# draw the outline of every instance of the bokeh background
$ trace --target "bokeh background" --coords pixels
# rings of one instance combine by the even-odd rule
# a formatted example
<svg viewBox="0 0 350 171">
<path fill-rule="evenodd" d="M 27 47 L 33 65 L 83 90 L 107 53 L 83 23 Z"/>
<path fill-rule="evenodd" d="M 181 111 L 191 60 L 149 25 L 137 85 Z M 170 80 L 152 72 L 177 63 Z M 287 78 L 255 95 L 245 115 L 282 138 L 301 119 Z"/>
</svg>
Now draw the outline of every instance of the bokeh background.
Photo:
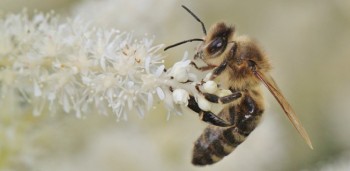
<svg viewBox="0 0 350 171">
<path fill-rule="evenodd" d="M 287 98 L 293 106 L 306 129 L 309 133 L 314 145 L 314 150 L 310 150 L 291 125 L 274 99 L 265 91 L 268 106 L 263 121 L 244 143 L 230 155 L 215 165 L 199 168 L 191 165 L 191 152 L 193 143 L 207 125 L 199 121 L 196 114 L 189 112 L 180 116 L 174 115 L 167 121 L 166 111 L 160 104 L 143 118 L 138 118 L 136 114 L 129 114 L 128 121 L 117 122 L 114 116 L 91 115 L 84 119 L 77 119 L 74 114 L 51 115 L 47 112 L 36 118 L 32 115 L 31 110 L 25 111 L 12 104 L 12 99 L 1 100 L 0 121 L 0 170 L 70 171 L 117 170 L 265 170 L 273 171 L 286 170 L 350 170 L 350 114 L 349 110 L 350 100 L 350 1 L 345 0 L 295 1 L 234 1 L 224 0 L 220 1 L 200 0 L 189 1 L 181 0 L 150 0 L 146 1 L 90 0 L 48 0 L 44 1 L 36 0 L 0 0 L 0 17 L 4 17 L 7 13 L 18 13 L 25 7 L 30 11 L 36 10 L 49 12 L 53 10 L 62 16 L 70 17 L 78 15 L 97 26 L 135 32 L 136 37 L 146 34 L 155 36 L 156 42 L 168 45 L 185 39 L 203 36 L 200 25 L 186 12 L 179 6 L 183 4 L 193 10 L 205 23 L 207 27 L 220 20 L 235 25 L 239 34 L 246 34 L 257 39 L 269 56 L 274 67 L 272 74 Z M 197 43 L 192 43 L 164 52 L 168 66 L 182 58 L 184 51 L 189 51 L 192 55 Z"/>
</svg>

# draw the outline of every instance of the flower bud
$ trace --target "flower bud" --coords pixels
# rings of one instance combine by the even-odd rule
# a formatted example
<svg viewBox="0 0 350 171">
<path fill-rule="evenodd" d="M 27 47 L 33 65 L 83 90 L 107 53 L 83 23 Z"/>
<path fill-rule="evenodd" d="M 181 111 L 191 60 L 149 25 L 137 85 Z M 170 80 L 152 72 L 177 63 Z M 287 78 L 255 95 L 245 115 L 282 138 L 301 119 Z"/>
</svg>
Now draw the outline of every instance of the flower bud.
<svg viewBox="0 0 350 171">
<path fill-rule="evenodd" d="M 200 109 L 204 110 L 202 111 L 207 111 L 211 110 L 211 103 L 204 98 L 203 96 L 199 96 L 197 100 L 199 102 L 197 102 Z"/>
<path fill-rule="evenodd" d="M 217 91 L 217 87 L 218 87 L 216 82 L 214 81 L 208 81 L 204 83 L 203 86 L 204 91 L 211 94 L 215 93 Z"/>
<path fill-rule="evenodd" d="M 188 104 L 189 94 L 186 90 L 182 89 L 175 89 L 172 94 L 174 103 L 176 104 L 183 105 L 187 106 Z"/>
</svg>

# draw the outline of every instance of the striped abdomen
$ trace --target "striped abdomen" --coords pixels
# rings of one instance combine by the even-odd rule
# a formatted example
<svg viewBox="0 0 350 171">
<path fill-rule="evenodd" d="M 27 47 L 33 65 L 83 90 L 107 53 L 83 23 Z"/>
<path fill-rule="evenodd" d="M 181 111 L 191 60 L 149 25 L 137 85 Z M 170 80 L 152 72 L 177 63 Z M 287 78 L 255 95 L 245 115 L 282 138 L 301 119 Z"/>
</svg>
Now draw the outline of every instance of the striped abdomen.
<svg viewBox="0 0 350 171">
<path fill-rule="evenodd" d="M 232 152 L 239 144 L 243 142 L 246 138 L 255 128 L 258 124 L 260 120 L 261 116 L 263 112 L 263 107 L 262 103 L 257 102 L 257 100 L 262 100 L 260 95 L 257 96 L 246 94 L 243 98 L 240 104 L 228 106 L 223 109 L 218 115 L 220 117 L 229 121 L 236 126 L 226 128 L 209 125 L 202 134 L 197 140 L 194 145 L 192 163 L 195 165 L 205 165 L 212 164 L 220 160 L 224 157 Z"/>
</svg>

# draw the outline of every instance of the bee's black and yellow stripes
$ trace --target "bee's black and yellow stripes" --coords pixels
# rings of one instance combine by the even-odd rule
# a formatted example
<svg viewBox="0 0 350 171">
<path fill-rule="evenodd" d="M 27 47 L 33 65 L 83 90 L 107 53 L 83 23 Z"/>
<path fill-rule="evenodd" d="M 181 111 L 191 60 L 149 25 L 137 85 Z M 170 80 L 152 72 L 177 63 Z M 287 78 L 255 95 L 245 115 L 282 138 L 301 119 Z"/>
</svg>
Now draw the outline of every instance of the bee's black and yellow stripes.
<svg viewBox="0 0 350 171">
<path fill-rule="evenodd" d="M 205 165 L 212 164 L 220 160 L 224 157 L 231 153 L 236 147 L 244 141 L 251 132 L 255 129 L 259 122 L 263 111 L 255 102 L 251 96 L 245 96 L 241 103 L 237 105 L 229 106 L 223 109 L 217 116 L 221 118 L 225 118 L 229 122 L 233 123 L 233 127 L 228 127 L 226 128 L 209 125 L 195 143 L 193 151 L 193 155 L 192 162 L 195 165 Z"/>
</svg>

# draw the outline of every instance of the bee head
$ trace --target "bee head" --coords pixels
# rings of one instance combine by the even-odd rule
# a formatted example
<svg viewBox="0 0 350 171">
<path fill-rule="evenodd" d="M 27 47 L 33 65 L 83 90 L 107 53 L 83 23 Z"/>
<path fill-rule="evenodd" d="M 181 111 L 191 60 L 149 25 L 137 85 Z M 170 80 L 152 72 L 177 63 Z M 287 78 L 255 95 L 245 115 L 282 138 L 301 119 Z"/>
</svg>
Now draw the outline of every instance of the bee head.
<svg viewBox="0 0 350 171">
<path fill-rule="evenodd" d="M 227 26 L 224 22 L 220 22 L 215 24 L 211 27 L 200 48 L 203 54 L 201 57 L 204 60 L 208 60 L 219 57 L 220 55 L 224 53 L 227 47 L 229 39 L 230 41 L 233 36 L 235 28 L 231 26 Z"/>
</svg>

